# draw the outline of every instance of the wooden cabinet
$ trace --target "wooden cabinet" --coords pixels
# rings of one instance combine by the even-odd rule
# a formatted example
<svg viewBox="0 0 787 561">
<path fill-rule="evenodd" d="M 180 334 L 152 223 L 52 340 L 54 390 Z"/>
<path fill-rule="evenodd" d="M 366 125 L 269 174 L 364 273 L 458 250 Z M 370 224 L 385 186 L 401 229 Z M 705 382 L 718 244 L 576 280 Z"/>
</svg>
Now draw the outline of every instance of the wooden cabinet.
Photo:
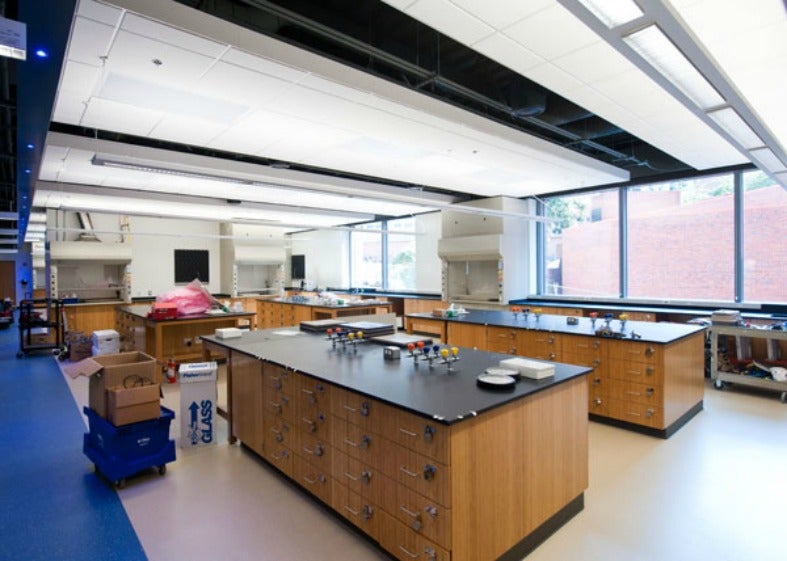
<svg viewBox="0 0 787 561">
<path fill-rule="evenodd" d="M 446 325 L 446 321 L 439 318 L 405 317 L 405 328 L 407 333 L 414 334 L 422 334 L 433 335 L 442 342 L 447 342 Z"/>
<path fill-rule="evenodd" d="M 403 313 L 406 315 L 416 313 L 431 313 L 436 309 L 445 309 L 449 307 L 449 303 L 442 300 L 426 299 L 404 298 L 404 308 Z"/>
<path fill-rule="evenodd" d="M 105 304 L 77 304 L 64 306 L 65 326 L 65 330 L 69 332 L 81 331 L 88 337 L 92 336 L 93 331 L 102 330 L 113 329 L 117 330 L 116 313 L 116 308 L 118 304 L 112 303 Z"/>
<path fill-rule="evenodd" d="M 590 413 L 602 416 L 607 416 L 609 389 L 608 372 L 607 341 L 602 338 L 564 334 L 561 336 L 562 352 L 562 362 L 589 367 L 594 369 L 588 376 L 588 408 Z"/>
<path fill-rule="evenodd" d="M 250 448 L 259 454 L 263 454 L 263 433 L 262 410 L 263 389 L 262 382 L 262 363 L 253 357 L 246 355 L 238 354 L 232 362 L 232 378 L 231 397 L 233 405 L 232 428 L 232 433 Z"/>
<path fill-rule="evenodd" d="M 530 329 L 532 330 L 520 330 L 518 333 L 517 343 L 516 347 L 519 355 L 525 356 L 538 359 L 552 361 L 562 361 L 562 335 L 552 332 Z"/>
<path fill-rule="evenodd" d="M 487 342 L 486 330 L 486 326 L 482 324 L 474 324 L 455 322 L 447 322 L 446 333 L 447 339 L 447 343 L 454 346 L 485 350 Z"/>
</svg>

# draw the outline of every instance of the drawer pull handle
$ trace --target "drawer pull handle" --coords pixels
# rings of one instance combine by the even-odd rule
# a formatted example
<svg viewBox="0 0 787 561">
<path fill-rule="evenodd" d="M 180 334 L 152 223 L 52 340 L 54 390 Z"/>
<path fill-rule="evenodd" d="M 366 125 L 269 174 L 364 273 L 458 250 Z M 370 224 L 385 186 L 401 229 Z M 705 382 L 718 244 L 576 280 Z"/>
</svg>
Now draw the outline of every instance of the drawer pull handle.
<svg viewBox="0 0 787 561">
<path fill-rule="evenodd" d="M 360 408 L 361 409 L 355 408 L 345 404 L 343 408 L 352 413 L 360 413 L 360 415 L 365 417 L 369 416 L 370 410 L 370 406 L 369 402 L 363 401 Z"/>
<path fill-rule="evenodd" d="M 346 471 L 344 475 L 349 479 L 353 481 L 358 481 L 358 478 Z"/>
<path fill-rule="evenodd" d="M 593 381 L 593 385 L 597 386 L 601 384 L 601 379 L 599 378 L 594 378 Z"/>
<path fill-rule="evenodd" d="M 634 391 L 628 391 L 626 392 L 628 395 L 635 396 L 640 396 L 641 394 L 640 392 Z"/>
<path fill-rule="evenodd" d="M 655 348 L 653 347 L 649 347 L 645 350 L 644 354 L 646 357 L 650 357 L 654 355 L 655 353 Z"/>
<path fill-rule="evenodd" d="M 364 435 L 361 440 L 361 443 L 359 444 L 347 438 L 343 439 L 345 443 L 356 448 L 360 446 L 365 449 L 369 448 L 371 444 L 371 439 L 368 435 Z"/>
<path fill-rule="evenodd" d="M 323 474 L 319 474 L 313 479 L 308 478 L 310 477 L 305 476 L 304 475 L 303 480 L 307 482 L 308 484 L 313 485 L 318 482 L 323 483 L 325 482 L 325 477 Z"/>
<path fill-rule="evenodd" d="M 417 553 L 413 553 L 411 552 L 403 546 L 399 544 L 399 549 L 405 553 L 405 554 L 411 558 L 415 559 L 419 556 L 418 555 Z"/>
<path fill-rule="evenodd" d="M 317 428 L 317 426 L 316 422 L 304 417 L 304 418 L 301 420 L 309 426 L 309 432 L 316 432 Z"/>
<path fill-rule="evenodd" d="M 316 397 L 315 392 L 305 389 L 301 389 L 302 392 L 308 396 L 308 400 L 309 404 L 315 404 L 317 401 Z"/>
<path fill-rule="evenodd" d="M 596 349 L 600 348 L 600 342 L 598 341 L 594 341 L 593 344 L 593 348 Z"/>
<path fill-rule="evenodd" d="M 400 508 L 403 512 L 412 518 L 410 525 L 414 531 L 420 531 L 423 527 L 423 522 L 420 513 L 411 511 L 401 504 Z"/>
<path fill-rule="evenodd" d="M 650 397 L 654 395 L 655 389 L 653 388 L 647 388 L 645 394 L 646 392 L 646 396 Z"/>
<path fill-rule="evenodd" d="M 365 505 L 363 506 L 361 515 L 364 520 L 369 520 L 372 518 L 373 514 L 373 508 L 369 505 Z"/>
<path fill-rule="evenodd" d="M 630 416 L 639 417 L 641 416 L 641 414 L 636 412 L 630 411 L 626 413 Z"/>
<path fill-rule="evenodd" d="M 363 470 L 361 473 L 361 481 L 366 485 L 370 484 L 371 478 L 372 478 L 372 474 L 371 472 L 367 470 Z"/>
<path fill-rule="evenodd" d="M 651 367 L 647 367 L 646 370 L 646 374 L 650 376 L 655 374 L 655 368 Z"/>
<path fill-rule="evenodd" d="M 417 478 L 419 473 L 408 470 L 405 466 L 400 466 L 400 471 L 405 474 L 413 478 Z"/>
<path fill-rule="evenodd" d="M 595 368 L 599 367 L 601 363 L 600 359 L 594 359 L 592 362 L 592 367 Z"/>
<path fill-rule="evenodd" d="M 426 425 L 424 429 L 424 441 L 426 442 L 430 442 L 433 440 L 436 430 L 430 425 Z"/>
<path fill-rule="evenodd" d="M 323 456 L 324 452 L 324 448 L 323 445 L 318 443 L 314 448 L 314 451 L 307 446 L 303 446 L 302 449 L 307 453 L 319 457 Z"/>
<path fill-rule="evenodd" d="M 399 431 L 407 436 L 413 437 L 417 436 L 417 433 L 410 431 L 400 427 L 399 430 Z"/>
<path fill-rule="evenodd" d="M 427 557 L 427 561 L 437 561 L 437 557 L 436 552 L 433 548 L 429 547 L 424 548 L 424 552 Z"/>
<path fill-rule="evenodd" d="M 548 357 L 550 360 L 554 360 L 556 357 L 556 353 L 553 352 L 549 354 Z"/>
<path fill-rule="evenodd" d="M 405 505 L 400 505 L 400 510 L 409 516 L 413 518 L 417 518 L 420 514 L 420 513 L 409 510 Z"/>
<path fill-rule="evenodd" d="M 269 401 L 269 405 L 276 410 L 277 413 L 281 413 L 282 404 L 274 402 L 273 401 Z"/>
<path fill-rule="evenodd" d="M 578 343 L 576 346 L 577 348 L 581 348 L 585 349 L 589 348 L 589 345 L 587 344 L 583 344 Z"/>
<path fill-rule="evenodd" d="M 593 403 L 596 407 L 597 406 L 602 404 L 602 399 L 598 397 L 596 397 L 595 399 L 594 397 Z"/>
<path fill-rule="evenodd" d="M 438 513 L 438 509 L 434 506 L 430 505 L 424 508 L 425 512 L 430 515 L 431 518 L 436 518 Z"/>
<path fill-rule="evenodd" d="M 345 510 L 346 510 L 352 514 L 352 515 L 357 517 L 360 513 L 356 510 L 352 508 L 348 505 L 345 505 Z"/>
<path fill-rule="evenodd" d="M 655 414 L 655 411 L 653 409 L 649 408 L 646 411 L 646 417 L 650 418 L 651 417 Z"/>
<path fill-rule="evenodd" d="M 433 480 L 437 472 L 437 468 L 433 465 L 427 464 L 424 468 L 423 473 L 424 479 L 429 481 Z"/>
<path fill-rule="evenodd" d="M 272 458 L 277 461 L 280 460 L 284 460 L 288 458 L 288 454 L 286 450 L 282 450 L 279 454 L 272 454 Z"/>
<path fill-rule="evenodd" d="M 627 374 L 635 376 L 640 376 L 641 374 L 641 372 L 637 370 L 629 370 L 628 369 Z"/>
<path fill-rule="evenodd" d="M 273 377 L 274 383 L 274 388 L 277 389 L 282 389 L 282 384 L 280 378 L 276 377 Z"/>
</svg>

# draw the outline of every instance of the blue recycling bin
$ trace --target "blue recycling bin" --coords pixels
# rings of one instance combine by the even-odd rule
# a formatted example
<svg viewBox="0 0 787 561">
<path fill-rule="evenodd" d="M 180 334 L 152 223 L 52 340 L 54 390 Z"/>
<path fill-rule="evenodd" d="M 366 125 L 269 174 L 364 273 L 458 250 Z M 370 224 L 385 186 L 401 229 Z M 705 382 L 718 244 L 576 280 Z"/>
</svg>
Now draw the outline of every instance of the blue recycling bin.
<svg viewBox="0 0 787 561">
<path fill-rule="evenodd" d="M 116 427 L 87 406 L 83 410 L 88 419 L 89 432 L 84 434 L 83 445 L 83 453 L 95 464 L 96 470 L 118 487 L 124 487 L 126 478 L 146 469 L 156 468 L 162 476 L 166 471 L 166 464 L 175 460 L 175 442 L 168 437 L 170 424 L 175 415 L 173 411 L 161 405 L 161 414 L 159 418 Z"/>
</svg>

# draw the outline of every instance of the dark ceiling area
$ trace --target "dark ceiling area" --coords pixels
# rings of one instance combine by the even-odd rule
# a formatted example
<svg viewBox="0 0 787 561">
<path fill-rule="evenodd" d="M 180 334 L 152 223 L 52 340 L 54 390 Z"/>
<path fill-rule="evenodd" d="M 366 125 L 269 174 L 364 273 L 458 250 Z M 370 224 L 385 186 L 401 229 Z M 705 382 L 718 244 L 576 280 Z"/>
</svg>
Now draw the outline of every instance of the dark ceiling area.
<svg viewBox="0 0 787 561">
<path fill-rule="evenodd" d="M 609 122 L 378 0 L 177 0 L 184 4 L 250 29 L 310 50 L 406 87 L 443 100 L 512 127 L 629 171 L 633 179 L 689 170 L 688 166 Z"/>
<path fill-rule="evenodd" d="M 16 172 L 17 150 L 17 95 L 16 62 L 8 57 L 0 57 L 0 213 L 17 213 L 17 189 Z M 0 218 L 0 249 L 16 249 L 18 224 L 16 219 Z M 0 15 L 8 19 L 14 20 L 18 19 L 16 0 L 10 1 L 0 0 Z M 0 214 L 3 218 L 8 214 Z"/>
</svg>

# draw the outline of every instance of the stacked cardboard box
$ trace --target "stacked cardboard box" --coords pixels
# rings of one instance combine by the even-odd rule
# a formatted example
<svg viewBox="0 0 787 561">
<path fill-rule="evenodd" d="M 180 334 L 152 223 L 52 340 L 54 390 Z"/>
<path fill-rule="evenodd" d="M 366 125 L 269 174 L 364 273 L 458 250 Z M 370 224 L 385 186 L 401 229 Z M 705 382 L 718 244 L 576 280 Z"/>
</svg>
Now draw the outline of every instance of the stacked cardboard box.
<svg viewBox="0 0 787 561">
<path fill-rule="evenodd" d="M 160 414 L 160 371 L 154 357 L 137 351 L 97 356 L 64 366 L 64 370 L 73 378 L 81 375 L 89 377 L 89 407 L 99 415 L 117 426 L 158 418 Z"/>
</svg>

